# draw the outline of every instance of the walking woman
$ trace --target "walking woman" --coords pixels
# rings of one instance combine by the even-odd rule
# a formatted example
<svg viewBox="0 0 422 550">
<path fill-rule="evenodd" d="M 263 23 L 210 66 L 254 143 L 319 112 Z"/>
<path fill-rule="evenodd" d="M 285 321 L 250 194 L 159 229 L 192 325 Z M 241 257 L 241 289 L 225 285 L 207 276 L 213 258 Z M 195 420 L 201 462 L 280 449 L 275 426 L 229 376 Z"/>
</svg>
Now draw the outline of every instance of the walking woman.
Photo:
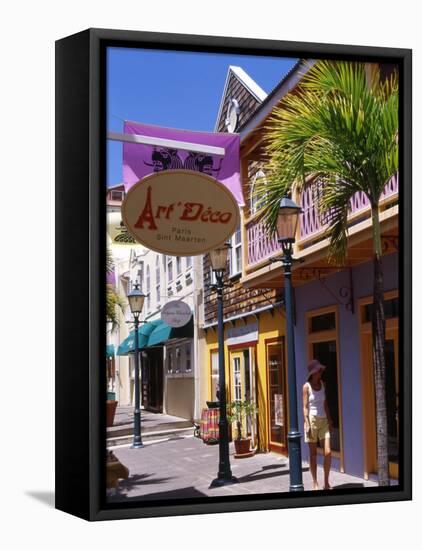
<svg viewBox="0 0 422 550">
<path fill-rule="evenodd" d="M 308 380 L 303 386 L 303 411 L 305 423 L 305 442 L 309 444 L 310 462 L 310 469 L 313 481 L 313 489 L 318 491 L 319 487 L 317 477 L 317 445 L 319 439 L 324 450 L 324 489 L 331 489 L 329 482 L 329 477 L 331 465 L 331 456 L 330 433 L 332 429 L 332 422 L 328 408 L 325 393 L 325 388 L 321 376 L 326 367 L 321 364 L 318 360 L 314 359 L 308 364 Z"/>
</svg>

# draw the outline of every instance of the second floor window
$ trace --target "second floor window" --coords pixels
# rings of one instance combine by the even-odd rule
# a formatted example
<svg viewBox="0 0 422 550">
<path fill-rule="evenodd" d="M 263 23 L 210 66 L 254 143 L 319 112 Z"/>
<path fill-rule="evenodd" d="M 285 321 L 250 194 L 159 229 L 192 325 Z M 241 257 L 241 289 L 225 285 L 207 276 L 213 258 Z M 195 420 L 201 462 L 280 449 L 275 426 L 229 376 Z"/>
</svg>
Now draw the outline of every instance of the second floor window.
<svg viewBox="0 0 422 550">
<path fill-rule="evenodd" d="M 232 248 L 230 249 L 229 260 L 229 270 L 230 276 L 236 275 L 242 271 L 242 254 L 241 231 L 240 226 L 238 226 L 230 241 Z"/>
<path fill-rule="evenodd" d="M 178 256 L 176 258 L 176 266 L 177 276 L 179 276 L 181 274 L 182 270 L 181 264 L 182 260 L 182 258 Z"/>
<path fill-rule="evenodd" d="M 169 256 L 167 258 L 167 278 L 168 282 L 171 282 L 173 279 L 173 258 Z"/>
<path fill-rule="evenodd" d="M 156 264 L 155 268 L 156 272 L 156 300 L 157 304 L 160 304 L 161 287 L 161 283 L 160 264 L 159 258 L 157 255 L 156 260 Z"/>
<path fill-rule="evenodd" d="M 111 190 L 111 200 L 116 201 L 123 201 L 124 196 L 124 192 L 122 191 L 117 191 L 113 190 L 112 192 Z"/>
<path fill-rule="evenodd" d="M 147 310 L 150 310 L 151 308 L 151 303 L 150 286 L 151 288 L 150 281 L 150 267 L 148 264 L 146 272 L 146 284 L 147 304 Z"/>
<path fill-rule="evenodd" d="M 192 258 L 193 257 L 189 256 L 187 257 L 186 258 L 186 269 L 190 268 L 192 265 Z"/>
<path fill-rule="evenodd" d="M 256 194 L 258 186 L 262 186 L 262 184 L 266 185 L 267 181 L 266 180 L 265 174 L 262 170 L 258 170 L 253 177 L 250 188 L 250 215 L 252 216 L 258 212 L 259 208 L 263 206 L 262 195 L 258 198 Z"/>
</svg>

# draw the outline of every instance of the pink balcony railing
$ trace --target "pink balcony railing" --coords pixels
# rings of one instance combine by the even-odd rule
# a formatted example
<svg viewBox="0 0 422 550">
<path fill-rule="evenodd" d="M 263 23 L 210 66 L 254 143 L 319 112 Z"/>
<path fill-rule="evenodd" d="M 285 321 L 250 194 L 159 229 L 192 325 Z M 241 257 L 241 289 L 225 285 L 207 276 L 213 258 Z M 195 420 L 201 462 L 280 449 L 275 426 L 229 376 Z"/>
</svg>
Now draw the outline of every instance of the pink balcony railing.
<svg viewBox="0 0 422 550">
<path fill-rule="evenodd" d="M 302 193 L 300 202 L 303 212 L 300 221 L 300 240 L 307 239 L 320 233 L 326 228 L 327 222 L 319 217 L 316 205 L 316 195 L 318 192 L 318 184 L 313 183 L 304 189 Z M 349 211 L 349 216 L 355 216 L 369 210 L 369 200 L 363 192 L 358 192 L 351 199 Z M 381 197 L 382 201 L 398 193 L 398 176 L 396 173 L 389 181 L 386 185 Z"/>
<path fill-rule="evenodd" d="M 256 220 L 252 220 L 246 224 L 247 246 L 247 252 L 248 266 L 253 266 L 270 257 L 276 252 L 280 250 L 280 246 L 275 235 L 271 237 L 266 230 L 262 222 Z"/>
<path fill-rule="evenodd" d="M 300 217 L 298 247 L 303 248 L 307 243 L 312 244 L 317 240 L 323 238 L 323 233 L 326 227 L 326 221 L 319 218 L 315 202 L 318 189 L 313 183 L 303 191 L 301 195 L 300 204 L 303 211 Z M 276 236 L 269 236 L 262 222 L 256 219 L 253 219 L 246 223 L 247 255 L 247 268 L 253 267 L 267 259 L 280 250 L 280 245 L 278 244 Z M 359 219 L 361 213 L 364 217 L 365 211 L 369 211 L 369 201 L 364 193 L 360 192 L 355 194 L 351 201 L 349 215 Z M 382 195 L 382 201 L 388 198 L 398 194 L 398 175 L 395 175 L 387 184 Z M 305 241 L 302 247 L 300 241 Z"/>
</svg>

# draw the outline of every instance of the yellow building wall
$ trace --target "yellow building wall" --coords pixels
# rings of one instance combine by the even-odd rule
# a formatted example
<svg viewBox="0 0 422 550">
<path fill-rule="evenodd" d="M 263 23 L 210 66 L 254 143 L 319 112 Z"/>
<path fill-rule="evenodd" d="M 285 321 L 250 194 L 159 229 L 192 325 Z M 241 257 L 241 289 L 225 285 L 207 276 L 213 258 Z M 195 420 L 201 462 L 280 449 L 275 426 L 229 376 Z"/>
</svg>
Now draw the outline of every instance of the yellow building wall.
<svg viewBox="0 0 422 550">
<path fill-rule="evenodd" d="M 201 416 L 202 409 L 206 407 L 206 401 L 209 400 L 210 389 L 209 378 L 209 347 L 207 341 L 207 337 L 204 330 L 200 329 L 199 331 L 198 350 L 198 360 L 196 366 L 198 370 L 199 386 L 199 392 L 197 397 L 198 401 L 198 412 L 196 420 L 199 421 Z"/>
<path fill-rule="evenodd" d="M 265 452 L 269 450 L 269 416 L 267 368 L 266 351 L 266 340 L 281 338 L 285 333 L 285 315 L 278 309 L 272 313 L 266 312 L 259 314 L 258 329 L 258 341 L 253 344 L 247 344 L 243 347 L 237 347 L 233 352 L 254 346 L 255 354 L 255 383 L 258 411 L 258 428 L 259 450 Z M 211 400 L 211 353 L 218 350 L 216 329 L 208 329 L 205 339 L 206 343 L 204 347 L 205 353 L 202 363 L 204 367 L 201 372 L 202 382 L 206 381 L 206 398 L 201 406 L 206 407 L 205 400 Z M 231 352 L 226 343 L 225 351 L 226 383 L 227 401 L 230 401 L 231 391 L 233 384 L 231 364 Z M 236 320 L 234 326 L 239 327 L 245 327 L 244 320 Z M 256 324 L 256 317 L 249 317 L 246 324 Z M 225 329 L 225 341 L 227 337 L 227 323 Z"/>
</svg>

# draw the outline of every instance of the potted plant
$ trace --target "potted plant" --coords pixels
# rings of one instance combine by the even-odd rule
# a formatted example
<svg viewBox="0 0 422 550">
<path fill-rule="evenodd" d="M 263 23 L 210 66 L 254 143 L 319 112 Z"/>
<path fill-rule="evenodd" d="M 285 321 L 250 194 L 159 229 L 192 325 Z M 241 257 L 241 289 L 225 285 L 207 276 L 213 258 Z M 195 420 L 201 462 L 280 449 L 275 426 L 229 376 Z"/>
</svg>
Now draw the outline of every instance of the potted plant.
<svg viewBox="0 0 422 550">
<path fill-rule="evenodd" d="M 112 427 L 114 423 L 114 419 L 116 410 L 118 403 L 118 401 L 114 399 L 116 397 L 110 398 L 110 392 L 108 392 L 108 394 L 106 404 L 106 427 Z"/>
<path fill-rule="evenodd" d="M 258 410 L 254 402 L 248 399 L 243 401 L 234 401 L 228 404 L 228 419 L 230 422 L 235 424 L 236 430 L 236 436 L 234 440 L 235 450 L 235 458 L 241 458 L 253 455 L 253 451 L 250 450 L 250 437 L 243 437 L 243 429 L 246 419 L 251 419 L 254 414 L 257 414 Z"/>
<path fill-rule="evenodd" d="M 106 286 L 106 309 L 107 333 L 113 333 L 119 327 L 120 321 L 120 315 L 124 313 L 126 302 L 118 293 L 115 287 L 114 263 L 111 250 L 107 247 L 106 260 L 107 283 Z M 114 419 L 118 403 L 116 400 L 116 395 L 114 391 L 108 391 L 106 405 L 106 427 L 112 427 L 114 423 Z M 114 388 L 115 370 L 114 345 L 108 344 L 106 353 L 107 373 L 107 380 L 112 389 Z"/>
</svg>

